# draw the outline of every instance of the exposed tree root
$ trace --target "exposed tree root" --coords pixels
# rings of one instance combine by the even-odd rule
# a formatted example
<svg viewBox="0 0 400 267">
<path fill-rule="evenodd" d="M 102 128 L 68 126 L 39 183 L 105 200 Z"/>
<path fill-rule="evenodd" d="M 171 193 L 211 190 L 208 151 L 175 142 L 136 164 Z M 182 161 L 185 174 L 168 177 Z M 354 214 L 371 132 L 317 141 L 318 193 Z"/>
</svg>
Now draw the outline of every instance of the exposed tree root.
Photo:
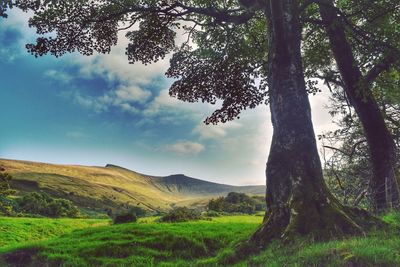
<svg viewBox="0 0 400 267">
<path fill-rule="evenodd" d="M 365 235 L 370 231 L 377 229 L 384 229 L 389 226 L 379 219 L 362 209 L 344 206 L 337 201 L 334 197 L 330 196 L 323 202 L 306 203 L 304 202 L 295 204 L 292 199 L 290 206 L 286 207 L 275 208 L 265 216 L 263 224 L 258 229 L 251 237 L 251 238 L 237 247 L 235 258 L 239 259 L 258 252 L 267 247 L 272 241 L 279 240 L 285 243 L 289 243 L 294 241 L 299 238 L 305 238 L 311 240 L 320 241 L 340 239 L 352 236 Z"/>
</svg>

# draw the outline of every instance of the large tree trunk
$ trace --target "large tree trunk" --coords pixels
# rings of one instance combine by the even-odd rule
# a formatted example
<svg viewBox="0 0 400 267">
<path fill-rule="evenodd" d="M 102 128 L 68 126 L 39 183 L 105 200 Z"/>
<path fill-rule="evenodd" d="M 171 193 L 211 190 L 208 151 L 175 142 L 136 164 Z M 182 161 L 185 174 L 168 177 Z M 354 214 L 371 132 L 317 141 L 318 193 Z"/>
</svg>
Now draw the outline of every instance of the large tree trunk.
<svg viewBox="0 0 400 267">
<path fill-rule="evenodd" d="M 298 0 L 268 0 L 267 15 L 269 19 L 269 80 L 270 106 L 274 130 L 271 147 L 266 169 L 267 183 L 267 210 L 263 224 L 252 237 L 248 244 L 261 248 L 273 239 L 291 239 L 298 235 L 307 236 L 317 239 L 326 239 L 351 234 L 363 233 L 371 221 L 369 216 L 366 212 L 342 206 L 329 192 L 324 182 L 322 170 L 311 119 L 311 111 L 305 84 L 302 66 L 300 45 L 301 39 L 301 30 L 299 20 Z"/>
<path fill-rule="evenodd" d="M 369 148 L 370 159 L 373 170 L 373 175 L 370 182 L 370 192 L 373 200 L 374 210 L 379 211 L 399 205 L 399 188 L 397 182 L 395 173 L 396 155 L 396 149 L 395 144 L 391 135 L 387 128 L 383 117 L 368 85 L 363 83 L 363 76 L 354 57 L 351 47 L 346 37 L 345 30 L 341 21 L 337 14 L 332 0 L 324 0 L 323 4 L 319 4 L 321 17 L 325 25 L 335 59 L 343 80 L 345 84 L 344 89 L 362 124 Z"/>
</svg>

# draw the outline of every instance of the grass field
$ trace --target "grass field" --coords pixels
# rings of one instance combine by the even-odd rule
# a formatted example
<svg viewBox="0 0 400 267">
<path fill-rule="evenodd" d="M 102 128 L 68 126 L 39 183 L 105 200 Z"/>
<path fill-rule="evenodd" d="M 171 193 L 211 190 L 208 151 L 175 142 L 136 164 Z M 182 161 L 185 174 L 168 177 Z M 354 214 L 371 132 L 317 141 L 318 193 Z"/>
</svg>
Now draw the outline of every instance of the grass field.
<svg viewBox="0 0 400 267">
<path fill-rule="evenodd" d="M 16 218 L 0 217 L 0 249 L 25 243 L 42 240 L 62 235 L 78 229 L 110 224 L 108 220 L 92 219 L 53 219 L 31 218 Z"/>
<path fill-rule="evenodd" d="M 226 261 L 232 253 L 236 244 L 241 240 L 247 239 L 262 221 L 262 216 L 226 216 L 214 218 L 210 221 L 203 221 L 165 224 L 156 222 L 153 218 L 142 219 L 137 223 L 117 225 L 107 225 L 107 220 L 62 220 L 42 219 L 0 219 L 0 229 L 4 229 L 4 222 L 11 224 L 15 220 L 18 225 L 10 229 L 7 236 L 1 234 L 0 243 L 9 245 L 0 249 L 1 266 L 162 266 L 227 266 Z M 294 244 L 283 246 L 273 243 L 269 248 L 259 255 L 248 255 L 244 261 L 235 263 L 236 266 L 400 266 L 400 233 L 394 230 L 390 233 L 376 232 L 367 237 L 356 237 L 345 240 L 320 243 L 312 243 L 300 240 Z M 23 244 L 22 239 L 11 239 L 13 233 L 25 236 L 34 235 L 36 240 L 48 239 L 31 243 Z M 391 214 L 384 218 L 393 225 L 399 224 L 400 214 Z M 51 233 L 40 230 L 41 225 L 50 225 L 54 227 Z M 22 226 L 33 220 L 37 220 L 32 225 L 32 229 L 38 228 L 34 231 Z M 57 230 L 57 228 L 69 228 L 63 226 L 68 224 L 70 228 Z M 21 243 L 16 247 L 16 241 Z M 77 230 L 72 231 L 75 226 Z"/>
</svg>

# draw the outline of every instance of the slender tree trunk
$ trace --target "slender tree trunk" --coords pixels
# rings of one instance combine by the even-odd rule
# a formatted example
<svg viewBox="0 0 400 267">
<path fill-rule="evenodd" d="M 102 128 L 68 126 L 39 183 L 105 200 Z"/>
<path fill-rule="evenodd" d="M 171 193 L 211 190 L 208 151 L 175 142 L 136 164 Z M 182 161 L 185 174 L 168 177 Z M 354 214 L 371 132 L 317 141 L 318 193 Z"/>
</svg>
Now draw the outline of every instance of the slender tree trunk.
<svg viewBox="0 0 400 267">
<path fill-rule="evenodd" d="M 351 46 L 347 40 L 344 27 L 334 8 L 333 0 L 324 0 L 323 4 L 319 4 L 321 17 L 325 25 L 335 59 L 345 85 L 344 89 L 362 124 L 369 148 L 370 159 L 373 170 L 373 174 L 370 184 L 370 192 L 373 200 L 374 210 L 379 211 L 399 205 L 399 188 L 397 182 L 395 173 L 396 155 L 396 148 L 392 137 L 386 126 L 384 119 L 368 85 L 363 83 L 363 76 L 354 57 Z"/>
<path fill-rule="evenodd" d="M 325 184 L 311 119 L 311 111 L 305 84 L 302 66 L 300 45 L 301 39 L 301 31 L 299 19 L 298 0 L 268 0 L 267 15 L 269 19 L 269 80 L 270 106 L 274 130 L 271 147 L 266 169 L 267 183 L 267 210 L 263 224 L 252 237 L 248 244 L 261 248 L 268 244 L 272 239 L 291 239 L 297 235 L 308 236 L 317 239 L 326 239 L 351 234 L 363 233 L 371 221 L 367 212 L 342 206 L 329 192 Z"/>
</svg>

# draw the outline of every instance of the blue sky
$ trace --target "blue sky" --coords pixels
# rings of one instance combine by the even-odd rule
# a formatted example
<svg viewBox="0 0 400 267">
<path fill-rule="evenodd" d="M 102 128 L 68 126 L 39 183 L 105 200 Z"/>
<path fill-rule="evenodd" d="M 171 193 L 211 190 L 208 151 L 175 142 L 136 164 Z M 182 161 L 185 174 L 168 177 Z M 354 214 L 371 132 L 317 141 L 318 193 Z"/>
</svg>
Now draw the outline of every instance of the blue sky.
<svg viewBox="0 0 400 267">
<path fill-rule="evenodd" d="M 240 185 L 249 184 L 265 184 L 264 172 L 272 131 L 268 108 L 264 106 L 244 113 L 239 120 L 215 126 L 208 126 L 201 123 L 216 107 L 205 104 L 193 104 L 181 102 L 168 96 L 168 88 L 172 81 L 165 78 L 164 74 L 168 66 L 168 59 L 146 66 L 139 64 L 129 65 L 124 52 L 127 42 L 123 37 L 109 55 L 95 55 L 88 58 L 78 54 L 70 54 L 58 59 L 50 56 L 35 58 L 26 52 L 24 45 L 35 39 L 34 31 L 26 26 L 28 15 L 14 10 L 8 19 L 0 21 L 0 92 L 1 106 L 0 157 L 54 163 L 94 165 L 116 164 L 140 172 L 152 175 L 163 175 L 182 173 L 194 177 L 217 182 Z M 313 117 L 317 134 L 332 127 L 331 119 L 323 107 L 327 99 L 326 95 L 322 94 L 312 98 Z"/>
</svg>

